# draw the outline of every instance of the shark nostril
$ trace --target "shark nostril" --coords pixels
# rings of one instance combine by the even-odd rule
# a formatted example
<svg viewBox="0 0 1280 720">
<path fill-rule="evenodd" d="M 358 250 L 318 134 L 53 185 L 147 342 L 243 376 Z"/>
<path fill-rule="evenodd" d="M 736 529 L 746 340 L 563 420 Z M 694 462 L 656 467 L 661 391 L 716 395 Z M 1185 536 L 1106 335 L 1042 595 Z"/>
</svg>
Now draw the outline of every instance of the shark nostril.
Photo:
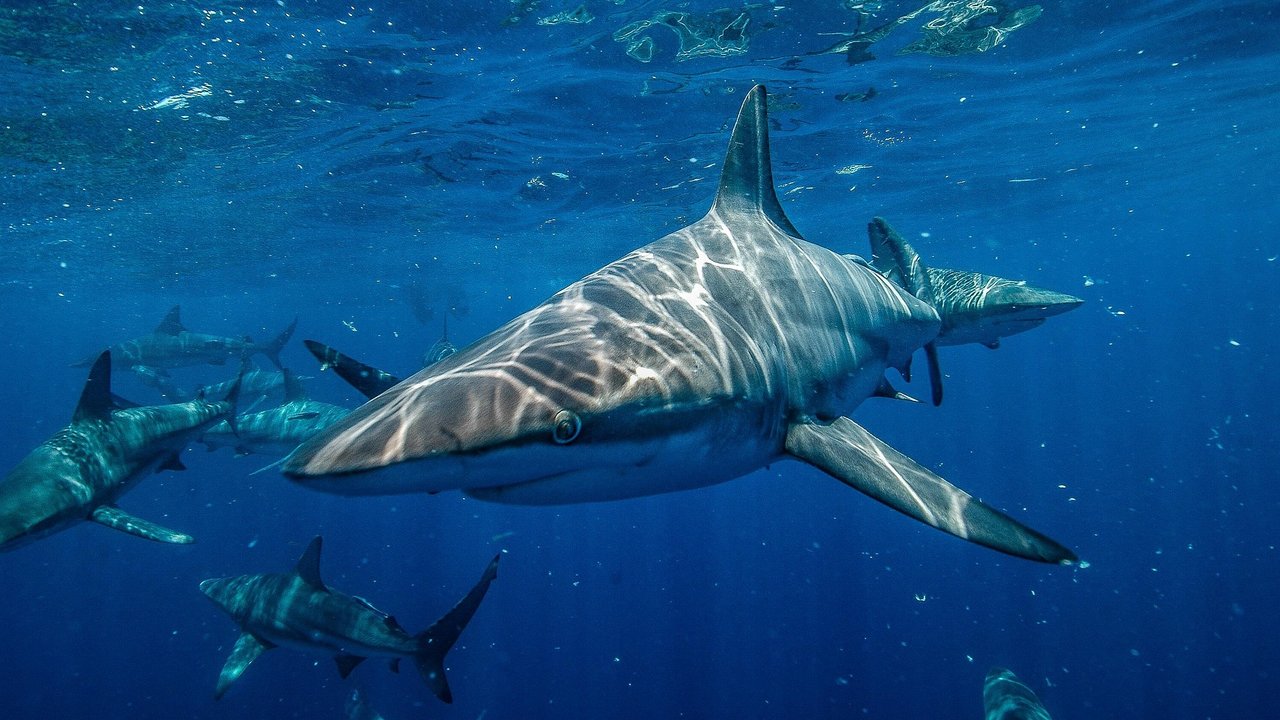
<svg viewBox="0 0 1280 720">
<path fill-rule="evenodd" d="M 582 422 L 579 416 L 571 410 L 562 409 L 555 415 L 553 427 L 553 440 L 559 444 L 567 444 L 573 441 L 580 434 Z"/>
</svg>

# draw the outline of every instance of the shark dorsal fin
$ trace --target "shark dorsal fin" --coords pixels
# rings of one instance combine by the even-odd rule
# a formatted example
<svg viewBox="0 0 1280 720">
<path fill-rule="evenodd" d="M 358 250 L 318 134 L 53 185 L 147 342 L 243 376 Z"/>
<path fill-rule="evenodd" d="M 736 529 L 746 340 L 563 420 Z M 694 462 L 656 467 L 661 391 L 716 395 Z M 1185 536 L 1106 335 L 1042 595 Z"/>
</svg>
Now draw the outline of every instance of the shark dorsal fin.
<svg viewBox="0 0 1280 720">
<path fill-rule="evenodd" d="M 732 131 L 718 192 L 712 210 L 727 218 L 743 214 L 763 214 L 775 225 L 792 236 L 800 236 L 781 208 L 774 189 L 769 148 L 767 109 L 767 91 L 763 85 L 757 85 L 748 92 Z"/>
<path fill-rule="evenodd" d="M 936 300 L 929 274 L 918 252 L 895 230 L 882 218 L 876 216 L 868 226 L 868 232 L 872 253 L 872 264 L 874 268 L 915 297 L 935 307 Z"/>
<path fill-rule="evenodd" d="M 155 333 L 170 335 L 176 335 L 186 330 L 182 324 L 180 318 L 180 306 L 175 305 L 166 315 L 157 327 Z"/>
<path fill-rule="evenodd" d="M 284 389 L 284 403 L 288 403 L 306 399 L 307 395 L 301 383 L 293 372 L 288 369 L 283 369 Z"/>
<path fill-rule="evenodd" d="M 321 578 L 319 566 L 322 543 L 322 536 L 316 536 L 307 547 L 297 564 L 295 571 L 303 581 L 317 589 L 327 589 Z"/>
<path fill-rule="evenodd" d="M 111 391 L 111 355 L 109 350 L 101 353 L 93 364 L 73 416 L 73 421 L 89 419 L 108 419 L 112 410 L 116 408 Z"/>
</svg>

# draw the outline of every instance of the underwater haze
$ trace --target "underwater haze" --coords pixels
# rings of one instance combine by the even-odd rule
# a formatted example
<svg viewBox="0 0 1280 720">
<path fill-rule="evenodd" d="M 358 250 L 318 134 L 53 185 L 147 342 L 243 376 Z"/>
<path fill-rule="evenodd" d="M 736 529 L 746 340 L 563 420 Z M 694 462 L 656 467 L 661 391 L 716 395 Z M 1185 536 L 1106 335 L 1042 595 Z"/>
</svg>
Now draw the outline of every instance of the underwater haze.
<svg viewBox="0 0 1280 720">
<path fill-rule="evenodd" d="M 1218 0 L 1022 4 L 1024 0 L 805 1 L 786 4 L 620 0 L 481 0 L 465 3 L 53 1 L 0 6 L 0 474 L 69 422 L 87 376 L 74 362 L 153 330 L 176 304 L 189 330 L 266 342 L 299 318 L 282 358 L 315 399 L 354 409 L 365 398 L 318 365 L 300 341 L 313 338 L 405 378 L 444 332 L 462 348 L 586 274 L 705 215 L 715 195 L 732 121 L 753 84 L 767 85 L 773 170 L 782 207 L 807 240 L 869 258 L 866 223 L 883 216 L 933 265 L 1021 279 L 1084 299 L 1084 305 L 992 350 L 974 344 L 940 349 L 946 396 L 940 407 L 869 398 L 853 417 L 904 454 L 1074 550 L 1084 562 L 1072 567 L 1033 563 L 961 541 L 900 515 L 808 466 L 790 460 L 713 487 L 607 503 L 530 507 L 485 503 L 456 492 L 344 498 L 290 483 L 267 456 L 190 444 L 181 471 L 149 474 L 119 502 L 124 511 L 196 537 L 194 545 L 155 544 L 87 521 L 0 556 L 0 718 L 343 718 L 353 688 L 384 718 L 853 718 L 982 719 L 984 677 L 993 666 L 1011 668 L 1056 719 L 1212 720 L 1271 717 L 1280 676 L 1280 557 L 1273 520 L 1280 511 L 1280 380 L 1280 180 L 1280 3 Z M 377 657 L 342 680 L 329 656 L 284 648 L 264 654 L 218 702 L 213 689 L 240 629 L 198 590 L 203 579 L 289 570 L 315 535 L 324 536 L 323 580 L 370 601 L 414 634 L 444 615 L 501 552 L 499 576 L 445 664 L 455 701 L 440 703 L 412 669 L 393 675 Z M 235 377 L 235 359 L 170 371 L 182 389 Z M 123 367 L 112 390 L 138 403 L 167 402 Z M 919 356 L 913 383 L 889 373 L 899 390 L 927 400 L 930 381 Z"/>
</svg>

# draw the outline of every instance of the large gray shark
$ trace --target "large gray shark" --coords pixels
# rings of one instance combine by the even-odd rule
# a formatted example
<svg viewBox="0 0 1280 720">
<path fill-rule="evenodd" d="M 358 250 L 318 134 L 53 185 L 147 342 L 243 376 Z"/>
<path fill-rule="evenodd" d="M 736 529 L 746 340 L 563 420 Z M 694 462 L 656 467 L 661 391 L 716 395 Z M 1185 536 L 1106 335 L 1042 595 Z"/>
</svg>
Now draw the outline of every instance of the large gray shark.
<svg viewBox="0 0 1280 720">
<path fill-rule="evenodd" d="M 1051 720 L 1050 716 L 1035 693 L 1017 678 L 1012 671 L 998 667 L 990 669 L 985 679 L 983 690 L 983 698 L 986 720 Z"/>
<path fill-rule="evenodd" d="M 319 565 L 322 539 L 314 538 L 291 573 L 248 575 L 202 581 L 199 589 L 234 619 L 243 632 L 219 675 L 215 696 L 219 698 L 263 651 L 282 645 L 308 650 L 333 651 L 341 676 L 345 679 L 357 665 L 370 656 L 391 658 L 392 671 L 398 671 L 399 658 L 410 657 L 433 692 L 444 702 L 453 702 L 443 664 L 444 658 L 467 625 L 496 576 L 498 556 L 490 562 L 478 583 L 447 613 L 419 635 L 409 635 L 394 618 L 378 610 L 366 601 L 328 588 L 320 577 Z"/>
<path fill-rule="evenodd" d="M 218 422 L 203 433 L 199 439 L 211 450 L 221 447 L 233 447 L 237 455 L 257 454 L 285 456 L 307 439 L 344 417 L 350 409 L 310 399 L 295 376 L 287 369 L 282 371 L 285 385 L 285 398 L 282 404 L 271 409 L 237 415 L 234 426 L 226 420 Z"/>
<path fill-rule="evenodd" d="M 247 338 L 241 339 L 191 332 L 184 327 L 180 318 L 180 306 L 174 306 L 151 334 L 113 345 L 110 349 L 116 359 L 127 367 L 142 366 L 153 368 L 175 368 L 206 364 L 224 365 L 228 359 L 242 358 L 255 353 L 263 353 L 277 368 L 281 367 L 279 353 L 293 334 L 297 323 L 296 319 L 272 341 L 264 344 L 255 343 Z M 72 366 L 86 366 L 93 362 L 93 357 L 74 364 Z"/>
<path fill-rule="evenodd" d="M 225 401 L 211 401 L 200 398 L 189 402 L 158 406 L 123 406 L 110 390 L 111 353 L 103 352 L 94 364 L 70 424 L 31 452 L 0 484 L 0 551 L 12 549 L 86 519 L 151 540 L 183 544 L 193 542 L 191 537 L 129 515 L 115 505 L 118 499 L 152 471 L 185 469 L 178 456 L 190 439 L 218 420 L 234 412 L 235 387 Z"/>
<path fill-rule="evenodd" d="M 946 305 L 934 306 L 860 258 L 842 256 L 804 240 L 785 215 L 774 192 L 768 145 L 765 89 L 750 90 L 733 130 L 717 197 L 707 216 L 590 274 L 476 343 L 406 379 L 304 444 L 284 460 L 283 472 L 301 484 L 339 494 L 381 494 L 459 489 L 479 499 L 520 504 L 554 504 L 612 500 L 707 486 L 749 473 L 786 457 L 802 460 L 899 511 L 951 534 L 1021 557 L 1060 564 L 1076 560 L 1071 550 L 980 502 L 885 444 L 847 417 L 866 397 L 895 394 L 884 375 L 888 368 L 906 369 L 914 351 L 938 341 Z"/>
</svg>

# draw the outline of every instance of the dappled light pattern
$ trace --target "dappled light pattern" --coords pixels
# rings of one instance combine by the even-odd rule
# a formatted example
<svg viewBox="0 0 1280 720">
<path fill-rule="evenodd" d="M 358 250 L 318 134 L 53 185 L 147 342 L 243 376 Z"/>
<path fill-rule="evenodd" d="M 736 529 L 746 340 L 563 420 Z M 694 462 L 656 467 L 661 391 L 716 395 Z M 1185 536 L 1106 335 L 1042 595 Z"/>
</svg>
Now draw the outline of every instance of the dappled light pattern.
<svg viewBox="0 0 1280 720">
<path fill-rule="evenodd" d="M 746 31 L 751 17 L 748 12 L 739 12 L 735 15 L 722 9 L 704 17 L 688 13 L 668 11 L 659 12 L 649 19 L 638 21 L 625 26 L 614 33 L 614 39 L 626 45 L 628 55 L 642 62 L 648 62 L 652 59 L 655 43 L 647 31 L 656 26 L 664 26 L 676 33 L 680 44 L 675 57 L 678 62 L 703 57 L 725 57 L 746 54 L 749 38 Z"/>
<path fill-rule="evenodd" d="M 936 0 L 929 4 L 868 30 L 863 30 L 862 25 L 870 16 L 861 8 L 855 8 L 859 13 L 858 31 L 824 50 L 818 54 L 844 54 L 851 65 L 876 59 L 870 51 L 871 46 L 882 40 L 899 27 L 923 16 L 935 15 L 920 28 L 921 37 L 899 50 L 898 54 L 924 53 L 936 56 L 952 56 L 984 52 L 1003 44 L 1010 33 L 1037 19 L 1044 10 L 1038 4 L 1012 10 L 1001 0 Z"/>
</svg>

